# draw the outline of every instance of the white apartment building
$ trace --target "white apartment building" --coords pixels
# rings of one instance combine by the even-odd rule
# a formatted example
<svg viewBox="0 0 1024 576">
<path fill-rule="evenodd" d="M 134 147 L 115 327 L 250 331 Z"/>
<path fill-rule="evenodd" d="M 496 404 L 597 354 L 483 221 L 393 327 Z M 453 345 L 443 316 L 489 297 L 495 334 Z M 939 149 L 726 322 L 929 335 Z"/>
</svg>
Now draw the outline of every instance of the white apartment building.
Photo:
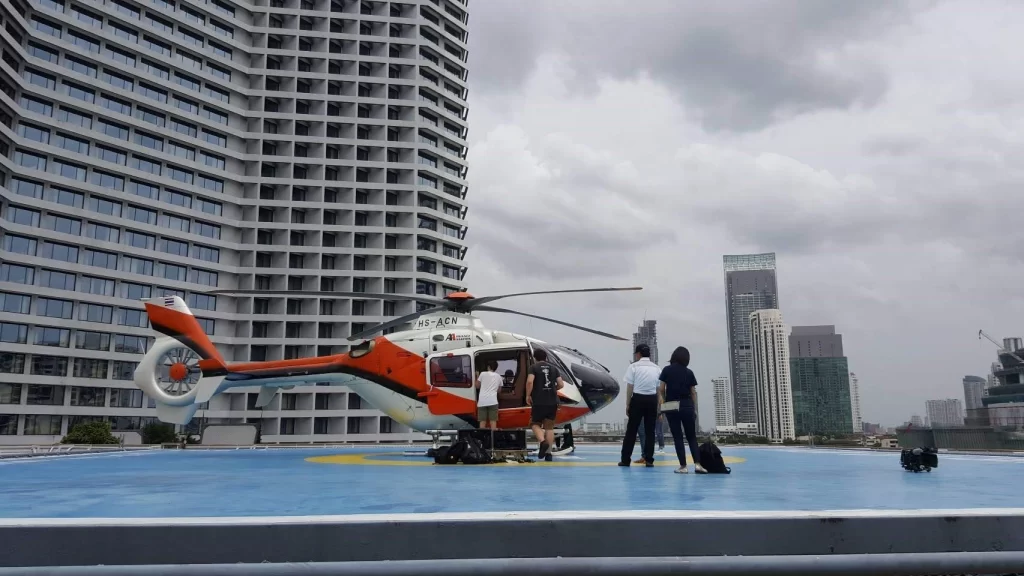
<svg viewBox="0 0 1024 576">
<path fill-rule="evenodd" d="M 269 360 L 347 352 L 347 336 L 370 325 L 415 311 L 413 302 L 314 295 L 228 297 L 205 294 L 215 288 L 445 295 L 462 288 L 467 184 L 467 9 L 465 0 L 0 0 L 0 444 L 55 443 L 79 420 L 105 419 L 131 443 L 156 411 L 132 382 L 133 369 L 154 338 L 139 298 L 171 294 L 181 295 L 228 361 Z M 418 438 L 341 386 L 308 386 L 282 392 L 267 409 L 254 409 L 257 390 L 234 389 L 203 406 L 193 424 L 259 422 L 264 442 L 368 441 Z"/>
<path fill-rule="evenodd" d="M 850 385 L 851 407 L 853 426 L 853 432 L 856 434 L 863 434 L 863 419 L 861 409 L 861 402 L 858 376 L 854 373 L 850 371 Z"/>
<path fill-rule="evenodd" d="M 727 377 L 717 377 L 712 379 L 712 383 L 714 392 L 715 414 L 715 425 L 716 429 L 723 427 L 730 427 L 735 425 L 734 408 L 731 380 Z"/>
<path fill-rule="evenodd" d="M 795 438 L 795 431 L 790 374 L 790 359 L 787 330 L 780 310 L 756 310 L 750 315 L 751 339 L 752 344 L 756 390 L 757 421 L 759 433 L 773 442 L 780 443 L 784 440 Z"/>
<path fill-rule="evenodd" d="M 944 399 L 940 400 L 932 400 L 926 401 L 926 412 L 930 426 L 934 428 L 951 427 L 960 427 L 964 425 L 964 412 L 963 403 L 958 399 Z"/>
</svg>

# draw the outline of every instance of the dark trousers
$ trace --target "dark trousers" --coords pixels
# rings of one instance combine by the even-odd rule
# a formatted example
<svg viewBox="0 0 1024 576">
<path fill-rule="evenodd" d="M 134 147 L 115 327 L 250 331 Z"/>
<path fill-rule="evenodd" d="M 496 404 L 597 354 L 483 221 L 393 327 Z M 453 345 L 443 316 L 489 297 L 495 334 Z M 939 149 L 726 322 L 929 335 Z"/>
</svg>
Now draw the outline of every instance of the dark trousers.
<svg viewBox="0 0 1024 576">
<path fill-rule="evenodd" d="M 693 405 L 686 405 L 681 403 L 678 411 L 672 411 L 664 412 L 673 438 L 676 454 L 681 467 L 686 466 L 685 444 L 688 444 L 694 463 L 699 464 L 698 444 L 696 438 L 696 413 Z"/>
<path fill-rule="evenodd" d="M 659 416 L 656 420 L 655 433 L 656 444 L 660 449 L 664 449 L 665 443 L 664 427 L 663 422 L 664 419 Z M 641 446 L 644 444 L 644 428 L 640 426 L 638 435 Z"/>
<path fill-rule="evenodd" d="M 644 429 L 644 440 L 642 446 L 642 452 L 646 462 L 654 463 L 655 424 L 658 414 L 657 394 L 647 395 L 633 394 L 629 404 L 627 425 L 622 450 L 621 461 L 626 463 L 630 462 L 639 429 L 642 421 Z"/>
</svg>

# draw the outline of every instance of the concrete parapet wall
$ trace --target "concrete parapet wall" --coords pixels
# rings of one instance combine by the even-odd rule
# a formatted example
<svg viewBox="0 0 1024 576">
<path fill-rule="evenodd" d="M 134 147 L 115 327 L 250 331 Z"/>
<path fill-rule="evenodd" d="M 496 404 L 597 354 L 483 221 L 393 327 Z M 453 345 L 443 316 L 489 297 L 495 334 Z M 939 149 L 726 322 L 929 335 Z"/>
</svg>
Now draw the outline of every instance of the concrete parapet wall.
<svg viewBox="0 0 1024 576">
<path fill-rule="evenodd" d="M 318 562 L 504 558 L 805 555 L 1024 551 L 1024 509 L 935 511 L 740 512 L 691 512 L 687 511 L 430 514 L 249 518 L 0 520 L 0 566 L 15 567 L 42 566 Z"/>
<path fill-rule="evenodd" d="M 963 451 L 972 450 L 992 451 L 1015 450 L 1024 450 L 1024 432 L 1001 430 L 990 427 L 917 428 L 898 428 L 896 432 L 900 447 L 911 447 L 930 446 L 940 449 L 959 450 Z"/>
<path fill-rule="evenodd" d="M 210 425 L 205 427 L 203 433 L 201 443 L 202 445 L 223 446 L 250 446 L 255 444 L 257 430 L 255 425 L 248 424 L 246 425 Z"/>
</svg>

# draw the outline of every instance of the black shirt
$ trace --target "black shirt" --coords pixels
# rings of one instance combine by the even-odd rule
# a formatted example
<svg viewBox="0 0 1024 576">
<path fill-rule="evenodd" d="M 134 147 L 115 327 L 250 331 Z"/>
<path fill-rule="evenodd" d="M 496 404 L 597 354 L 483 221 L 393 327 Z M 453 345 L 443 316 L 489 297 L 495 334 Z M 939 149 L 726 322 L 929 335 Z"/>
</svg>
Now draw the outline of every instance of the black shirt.
<svg viewBox="0 0 1024 576">
<path fill-rule="evenodd" d="M 692 398 L 692 389 L 697 386 L 697 382 L 693 373 L 689 368 L 678 364 L 670 364 L 663 369 L 659 379 L 666 384 L 665 402 L 679 401 L 681 405 L 693 405 Z"/>
<path fill-rule="evenodd" d="M 532 392 L 532 400 L 534 405 L 557 405 L 557 381 L 560 376 L 558 369 L 552 364 L 546 361 L 542 361 L 534 364 L 530 369 L 530 374 L 535 377 Z"/>
</svg>

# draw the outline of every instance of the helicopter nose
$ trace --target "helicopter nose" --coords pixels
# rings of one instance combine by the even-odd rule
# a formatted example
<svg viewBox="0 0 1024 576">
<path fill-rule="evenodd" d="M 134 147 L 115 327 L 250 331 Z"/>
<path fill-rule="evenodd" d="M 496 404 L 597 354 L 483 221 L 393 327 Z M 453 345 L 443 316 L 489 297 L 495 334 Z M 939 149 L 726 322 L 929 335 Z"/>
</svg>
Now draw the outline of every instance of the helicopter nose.
<svg viewBox="0 0 1024 576">
<path fill-rule="evenodd" d="M 572 367 L 573 374 L 581 383 L 581 393 L 591 411 L 595 412 L 614 401 L 620 390 L 618 382 L 608 373 L 574 363 Z"/>
</svg>

